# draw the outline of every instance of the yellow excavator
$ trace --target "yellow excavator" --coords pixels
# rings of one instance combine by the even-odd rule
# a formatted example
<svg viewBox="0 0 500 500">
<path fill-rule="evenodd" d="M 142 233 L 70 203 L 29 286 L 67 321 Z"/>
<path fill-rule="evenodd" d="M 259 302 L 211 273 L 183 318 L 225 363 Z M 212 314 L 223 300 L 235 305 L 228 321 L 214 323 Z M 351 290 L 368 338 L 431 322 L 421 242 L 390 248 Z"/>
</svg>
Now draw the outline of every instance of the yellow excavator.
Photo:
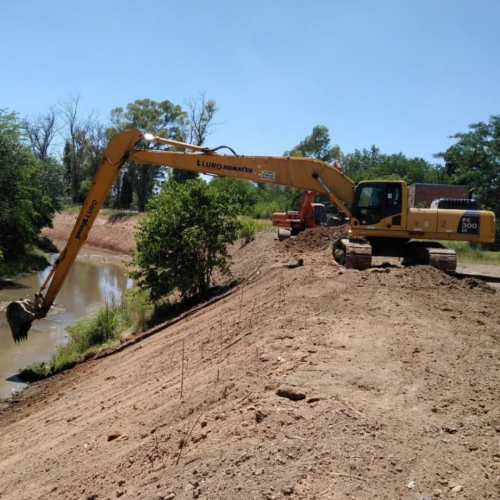
<svg viewBox="0 0 500 500">
<path fill-rule="evenodd" d="M 435 243 L 439 240 L 479 242 L 492 242 L 495 236 L 495 215 L 491 212 L 477 210 L 474 200 L 439 200 L 437 208 L 423 209 L 408 207 L 408 190 L 405 181 L 363 181 L 357 185 L 338 168 L 316 159 L 287 157 L 252 156 L 226 155 L 217 152 L 225 146 L 211 149 L 153 136 L 132 128 L 116 135 L 110 140 L 66 246 L 55 262 L 47 278 L 36 295 L 34 302 L 24 299 L 9 304 L 6 313 L 14 340 L 18 342 L 26 339 L 33 320 L 44 318 L 51 307 L 110 190 L 120 168 L 128 161 L 144 164 L 161 165 L 208 174 L 234 177 L 256 182 L 271 183 L 313 191 L 327 195 L 350 220 L 351 229 L 346 237 L 334 243 L 334 258 L 348 268 L 365 269 L 371 266 L 372 255 L 399 256 L 409 263 L 431 264 L 446 271 L 454 271 L 456 267 L 455 253 Z M 190 151 L 186 152 L 146 149 L 139 146 L 143 141 L 163 144 Z M 411 240 L 426 240 L 423 244 Z"/>
</svg>

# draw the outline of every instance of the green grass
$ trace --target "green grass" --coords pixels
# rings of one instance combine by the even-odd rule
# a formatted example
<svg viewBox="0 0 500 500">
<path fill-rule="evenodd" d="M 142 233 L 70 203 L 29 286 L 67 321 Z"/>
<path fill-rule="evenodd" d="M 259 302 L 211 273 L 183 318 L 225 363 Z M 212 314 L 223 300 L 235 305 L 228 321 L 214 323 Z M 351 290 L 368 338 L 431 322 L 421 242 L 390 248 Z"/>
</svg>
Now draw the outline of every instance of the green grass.
<svg viewBox="0 0 500 500">
<path fill-rule="evenodd" d="M 62 371 L 73 366 L 78 362 L 87 358 L 105 348 L 117 343 L 126 330 L 130 328 L 133 322 L 132 314 L 125 304 L 118 305 L 113 301 L 99 308 L 95 315 L 80 320 L 67 328 L 70 338 L 68 343 L 59 347 L 48 362 L 33 363 L 22 370 L 19 374 L 20 378 L 27 381 L 38 380 Z"/>
<path fill-rule="evenodd" d="M 487 251 L 476 247 L 467 242 L 455 242 L 450 241 L 445 243 L 445 247 L 455 250 L 459 259 L 463 261 L 475 262 L 489 264 L 496 264 L 500 265 L 500 251 Z"/>
<path fill-rule="evenodd" d="M 149 292 L 144 290 L 134 289 L 126 292 L 123 302 L 131 318 L 132 324 L 132 329 L 133 333 L 139 333 L 145 331 L 150 327 L 155 308 L 150 299 Z"/>
<path fill-rule="evenodd" d="M 31 364 L 22 370 L 19 375 L 21 379 L 30 382 L 42 379 L 72 367 L 79 362 L 88 358 L 98 353 L 105 348 L 115 345 L 126 335 L 145 331 L 150 325 L 154 311 L 154 307 L 147 292 L 139 290 L 128 290 L 123 298 L 121 304 L 116 304 L 113 300 L 98 309 L 95 315 L 82 319 L 66 328 L 70 337 L 69 342 L 59 347 L 48 362 L 39 362 Z"/>
</svg>

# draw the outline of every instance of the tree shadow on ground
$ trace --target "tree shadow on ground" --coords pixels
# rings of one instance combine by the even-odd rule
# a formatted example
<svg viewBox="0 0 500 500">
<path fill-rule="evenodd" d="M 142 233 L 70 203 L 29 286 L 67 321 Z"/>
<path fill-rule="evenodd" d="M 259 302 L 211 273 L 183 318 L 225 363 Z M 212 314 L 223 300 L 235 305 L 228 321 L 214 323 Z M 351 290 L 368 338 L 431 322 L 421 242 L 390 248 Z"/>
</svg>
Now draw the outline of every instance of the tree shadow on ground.
<svg viewBox="0 0 500 500">
<path fill-rule="evenodd" d="M 152 317 L 148 325 L 149 329 L 153 328 L 158 325 L 175 318 L 185 313 L 196 306 L 202 306 L 207 303 L 211 304 L 217 301 L 216 298 L 221 298 L 229 291 L 237 286 L 240 282 L 239 280 L 234 280 L 224 285 L 211 287 L 209 290 L 204 293 L 195 295 L 178 302 L 162 304 L 156 307 Z"/>
<path fill-rule="evenodd" d="M 132 212 L 122 211 L 120 212 L 114 213 L 110 215 L 109 214 L 108 220 L 110 223 L 114 223 L 119 222 L 125 219 L 131 218 L 137 216 L 138 212 Z"/>
</svg>

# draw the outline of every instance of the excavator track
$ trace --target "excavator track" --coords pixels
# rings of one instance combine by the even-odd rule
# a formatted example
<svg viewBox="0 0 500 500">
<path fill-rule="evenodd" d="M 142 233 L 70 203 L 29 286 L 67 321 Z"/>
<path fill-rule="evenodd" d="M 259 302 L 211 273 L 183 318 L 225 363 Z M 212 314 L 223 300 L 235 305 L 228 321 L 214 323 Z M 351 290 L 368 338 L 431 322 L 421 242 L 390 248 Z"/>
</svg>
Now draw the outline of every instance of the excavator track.
<svg viewBox="0 0 500 500">
<path fill-rule="evenodd" d="M 333 246 L 333 254 L 335 261 L 349 269 L 365 270 L 372 266 L 372 249 L 369 243 L 361 241 L 349 241 L 349 239 L 338 239 Z"/>
<path fill-rule="evenodd" d="M 392 254 L 392 256 L 404 257 L 402 263 L 405 266 L 420 265 L 429 265 L 447 273 L 452 273 L 456 271 L 457 263 L 456 255 L 455 251 L 447 248 L 435 242 L 410 242 L 398 252 Z M 333 247 L 333 255 L 336 262 L 349 269 L 353 269 L 364 270 L 372 267 L 372 247 L 369 242 L 362 240 L 350 240 L 345 237 L 334 242 Z"/>
<path fill-rule="evenodd" d="M 410 242 L 407 246 L 403 261 L 403 265 L 429 265 L 447 273 L 452 273 L 456 271 L 457 264 L 457 260 L 455 251 L 447 248 L 437 243 L 430 243 Z"/>
</svg>

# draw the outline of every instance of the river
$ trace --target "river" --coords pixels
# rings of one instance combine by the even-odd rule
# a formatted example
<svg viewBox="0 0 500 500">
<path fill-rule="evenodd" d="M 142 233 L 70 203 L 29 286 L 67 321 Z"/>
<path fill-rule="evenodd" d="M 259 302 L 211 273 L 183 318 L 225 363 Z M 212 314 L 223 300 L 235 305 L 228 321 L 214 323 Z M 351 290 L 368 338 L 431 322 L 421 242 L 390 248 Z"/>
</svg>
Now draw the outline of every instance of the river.
<svg viewBox="0 0 500 500">
<path fill-rule="evenodd" d="M 56 347 L 67 341 L 68 337 L 65 327 L 81 318 L 89 315 L 100 305 L 113 299 L 119 301 L 124 290 L 133 286 L 133 281 L 128 277 L 128 269 L 122 261 L 123 257 L 115 254 L 94 249 L 83 249 L 71 269 L 62 288 L 57 297 L 53 308 L 45 319 L 34 322 L 29 333 L 28 341 L 18 344 L 14 344 L 5 315 L 5 307 L 9 303 L 20 298 L 32 299 L 50 270 L 50 266 L 43 271 L 7 282 L 0 282 L 0 397 L 8 397 L 26 386 L 16 376 L 20 369 L 34 362 L 48 360 Z"/>
</svg>

